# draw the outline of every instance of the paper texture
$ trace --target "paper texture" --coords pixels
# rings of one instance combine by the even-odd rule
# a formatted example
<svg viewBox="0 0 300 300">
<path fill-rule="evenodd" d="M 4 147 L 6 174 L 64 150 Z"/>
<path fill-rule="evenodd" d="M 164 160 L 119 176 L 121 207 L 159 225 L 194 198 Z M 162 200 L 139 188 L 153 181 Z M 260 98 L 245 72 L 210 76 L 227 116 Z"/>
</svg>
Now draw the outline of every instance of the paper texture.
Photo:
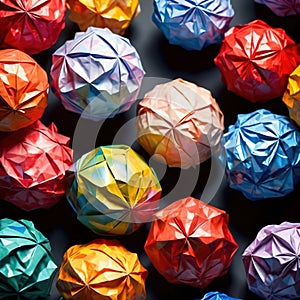
<svg viewBox="0 0 300 300">
<path fill-rule="evenodd" d="M 177 201 L 157 213 L 157 219 L 153 221 L 144 247 L 147 254 L 152 263 L 160 274 L 167 280 L 172 283 L 191 285 L 198 288 L 203 288 L 210 284 L 213 280 L 220 276 L 226 274 L 235 253 L 238 247 L 228 228 L 228 215 L 223 211 L 192 197 L 188 197 Z"/>
<path fill-rule="evenodd" d="M 262 103 L 274 98 L 282 96 L 286 88 L 288 77 L 293 70 L 297 67 L 300 62 L 300 45 L 297 46 L 295 42 L 287 35 L 283 29 L 270 27 L 268 24 L 260 20 L 256 20 L 244 25 L 239 25 L 232 28 L 227 31 L 221 46 L 220 52 L 214 60 L 222 75 L 222 81 L 226 84 L 227 89 L 244 98 L 252 102 Z"/>
<path fill-rule="evenodd" d="M 23 220 L 16 221 L 4 218 L 0 220 L 0 299 L 38 299 L 49 296 L 52 282 L 57 269 L 57 267 L 51 254 L 51 248 L 48 239 L 44 237 L 42 233 L 35 229 L 34 225 L 31 221 Z"/>
<path fill-rule="evenodd" d="M 65 252 L 62 263 L 60 267 L 57 283 L 57 287 L 64 299 L 81 300 L 129 300 L 142 300 L 146 299 L 145 281 L 148 274 L 147 270 L 142 266 L 138 258 L 137 254 L 130 252 L 116 240 L 109 240 L 100 239 L 81 245 L 76 245 L 71 247 Z"/>
<path fill-rule="evenodd" d="M 138 154 L 133 151 L 129 146 L 121 145 L 114 145 L 112 146 L 102 146 L 84 155 L 76 162 L 75 167 L 74 181 L 67 197 L 71 205 L 77 214 L 78 220 L 97 234 L 130 234 L 139 228 L 143 223 L 152 221 L 155 213 L 159 208 L 159 202 L 161 191 L 160 185 L 155 173 Z"/>
<path fill-rule="evenodd" d="M 279 225 L 270 225 L 266 226 L 260 230 L 255 239 L 245 250 L 243 254 L 243 261 L 245 268 L 248 285 L 249 289 L 256 294 L 264 299 L 270 300 L 273 299 L 300 299 L 299 283 L 300 273 L 299 262 L 300 238 L 299 240 L 300 228 L 300 223 L 294 223 L 284 222 Z"/>
<path fill-rule="evenodd" d="M 192 83 L 180 79 L 176 79 L 167 83 L 155 86 L 154 89 L 147 93 L 138 106 L 136 126 L 138 139 L 139 144 L 152 156 L 157 159 L 164 158 L 161 160 L 171 167 L 180 167 L 185 169 L 193 167 L 206 160 L 211 156 L 211 151 L 216 151 L 223 134 L 224 127 L 223 114 L 214 98 L 212 97 L 211 92 Z"/>
<path fill-rule="evenodd" d="M 152 20 L 161 30 L 171 45 L 172 44 L 179 45 L 188 50 L 201 50 L 209 45 L 221 42 L 224 34 L 229 27 L 229 24 L 234 15 L 234 11 L 229 0 L 216 0 L 212 1 L 206 0 L 175 0 L 171 1 L 167 0 L 154 0 L 154 12 L 152 16 Z"/>
<path fill-rule="evenodd" d="M 139 0 L 110 0 L 106 1 L 98 0 L 67 0 L 67 4 L 70 11 L 69 16 L 70 20 L 78 24 L 80 30 L 85 31 L 90 26 L 103 28 L 107 27 L 114 33 L 123 35 L 125 31 L 131 23 L 132 19 L 140 13 L 140 9 Z"/>
<path fill-rule="evenodd" d="M 224 144 L 226 155 L 226 168 L 227 180 L 230 187 L 243 193 L 245 197 L 251 200 L 255 200 L 278 197 L 282 197 L 293 191 L 295 184 L 299 182 L 300 168 L 300 133 L 292 123 L 288 117 L 277 115 L 263 109 L 261 109 L 251 113 L 238 115 L 237 123 L 228 127 L 228 132 L 224 134 Z"/>
<path fill-rule="evenodd" d="M 30 125 L 41 118 L 48 103 L 48 78 L 46 72 L 28 55 L 21 51 L 13 49 L 6 49 L 4 50 L 0 50 L 0 131 L 15 131 L 19 129 Z"/>
<path fill-rule="evenodd" d="M 134 104 L 137 99 L 144 75 L 144 71 L 139 56 L 137 52 L 128 39 L 113 33 L 108 29 L 89 27 L 87 31 L 83 33 L 76 33 L 74 39 L 65 42 L 65 44 L 55 51 L 52 58 L 53 62 L 51 69 L 51 85 L 56 96 L 61 100 L 63 105 L 66 109 L 79 114 L 83 117 L 97 121 L 107 118 L 113 117 L 117 114 L 126 111 Z"/>
<path fill-rule="evenodd" d="M 66 5 L 65 0 L 21 0 L 17 1 L 13 0 L 0 0 L 0 35 L 1 47 L 6 48 L 16 48 L 25 52 L 31 55 L 36 54 L 51 47 L 51 46 L 55 44 L 61 32 L 65 26 L 65 21 Z"/>
<path fill-rule="evenodd" d="M 282 17 L 292 15 L 300 14 L 300 1 L 298 0 L 255 0 L 255 2 L 266 5 L 270 10 L 277 15 Z"/>
<path fill-rule="evenodd" d="M 5 200 L 27 211 L 39 208 L 48 208 L 57 203 L 65 193 L 67 186 L 66 173 L 72 165 L 73 150 L 68 147 L 69 142 L 69 138 L 58 133 L 57 129 L 53 123 L 48 127 L 47 127 L 39 121 L 28 127 L 18 131 L 10 135 L 5 139 L 1 141 L 0 156 L 0 191 L 1 199 Z"/>
</svg>

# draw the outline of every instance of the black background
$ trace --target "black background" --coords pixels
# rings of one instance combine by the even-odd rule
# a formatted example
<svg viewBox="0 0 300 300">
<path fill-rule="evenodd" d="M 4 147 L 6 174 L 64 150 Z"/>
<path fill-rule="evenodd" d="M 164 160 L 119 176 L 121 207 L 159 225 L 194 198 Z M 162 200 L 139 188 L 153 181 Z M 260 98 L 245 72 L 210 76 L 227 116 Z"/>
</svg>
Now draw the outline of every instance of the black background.
<svg viewBox="0 0 300 300">
<path fill-rule="evenodd" d="M 169 284 L 153 267 L 146 256 L 143 248 L 147 235 L 149 223 L 130 236 L 117 237 L 129 250 L 138 253 L 142 263 L 148 269 L 149 273 L 146 283 L 147 289 L 147 300 L 190 299 L 201 298 L 206 292 L 216 290 L 224 292 L 233 297 L 245 299 L 260 299 L 248 290 L 242 260 L 242 253 L 255 237 L 257 233 L 263 226 L 271 224 L 278 224 L 284 221 L 300 222 L 300 212 L 299 186 L 288 197 L 252 202 L 243 197 L 241 193 L 228 188 L 224 177 L 222 182 L 210 204 L 227 211 L 230 217 L 230 228 L 239 246 L 228 274 L 216 280 L 206 288 L 201 290 L 187 286 Z M 177 46 L 169 45 L 167 41 L 152 22 L 151 17 L 153 9 L 152 0 L 141 0 L 141 14 L 135 18 L 126 34 L 139 53 L 146 73 L 144 83 L 140 94 L 140 98 L 157 83 L 177 78 L 181 78 L 195 83 L 210 90 L 224 114 L 226 128 L 231 124 L 235 123 L 237 114 L 250 112 L 260 108 L 265 108 L 275 113 L 288 115 L 287 109 L 280 99 L 274 99 L 263 105 L 255 105 L 227 91 L 221 80 L 220 72 L 215 66 L 213 60 L 220 50 L 218 45 L 211 46 L 201 51 L 187 51 Z M 58 267 L 65 251 L 72 245 L 85 243 L 99 237 L 78 222 L 74 213 L 64 197 L 59 203 L 50 209 L 27 212 L 22 211 L 6 202 L 0 200 L 0 216 L 15 219 L 25 218 L 33 221 L 35 225 L 50 241 Z M 271 26 L 284 28 L 287 32 L 296 42 L 300 41 L 299 27 L 300 23 L 300 16 L 280 17 L 276 16 L 266 6 L 255 4 L 253 0 L 231 0 L 236 13 L 230 25 L 245 24 L 256 19 L 262 19 Z M 54 122 L 61 133 L 73 138 L 74 132 L 79 116 L 65 110 L 50 90 L 49 95 L 49 104 L 41 120 L 47 125 Z M 177 169 L 166 169 L 151 160 L 135 141 L 130 145 L 144 157 L 156 170 L 161 180 L 164 195 L 168 194 L 173 188 L 180 173 L 187 177 L 193 175 L 195 170 L 181 171 Z M 136 105 L 131 110 L 103 123 L 99 132 L 96 145 L 104 145 L 111 144 L 120 127 L 135 115 Z M 57 43 L 47 51 L 33 57 L 49 74 L 51 66 L 51 54 L 68 39 L 72 39 L 78 27 L 67 19 L 67 25 L 61 34 Z M 176 195 L 176 200 L 191 194 L 199 198 L 205 186 L 211 166 L 210 160 L 201 165 L 197 170 L 198 180 L 193 191 L 183 190 Z M 54 282 L 49 299 L 59 299 L 59 295 Z M 75 151 L 75 158 L 84 152 L 85 137 L 82 136 L 82 148 Z M 100 125 L 87 120 L 86 125 L 91 127 Z"/>
</svg>

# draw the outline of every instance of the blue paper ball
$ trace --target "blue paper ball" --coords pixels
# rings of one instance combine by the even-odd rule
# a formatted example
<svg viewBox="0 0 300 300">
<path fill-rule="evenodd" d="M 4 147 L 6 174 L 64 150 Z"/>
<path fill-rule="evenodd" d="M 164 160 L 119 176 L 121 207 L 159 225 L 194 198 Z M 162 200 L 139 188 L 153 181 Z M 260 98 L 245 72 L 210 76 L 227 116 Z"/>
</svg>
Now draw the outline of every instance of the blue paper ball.
<svg viewBox="0 0 300 300">
<path fill-rule="evenodd" d="M 238 298 L 234 298 L 230 297 L 227 295 L 226 294 L 215 291 L 211 292 L 209 292 L 205 294 L 203 298 L 200 300 L 239 300 Z"/>
<path fill-rule="evenodd" d="M 261 109 L 248 114 L 240 114 L 235 125 L 229 126 L 228 132 L 224 134 L 223 138 L 226 160 L 226 168 L 227 180 L 230 187 L 243 193 L 245 197 L 251 200 L 257 200 L 267 198 L 281 197 L 286 195 L 293 191 L 295 184 L 299 182 L 300 176 L 300 133 L 292 123 L 288 117 L 274 114 L 264 109 Z"/>
<path fill-rule="evenodd" d="M 217 0 L 213 1 L 199 0 L 154 0 L 154 12 L 152 16 L 153 21 L 160 29 L 171 44 L 179 45 L 188 50 L 200 50 L 211 44 L 220 43 L 224 34 L 229 27 L 229 24 L 234 15 L 234 11 L 229 0 Z"/>
</svg>

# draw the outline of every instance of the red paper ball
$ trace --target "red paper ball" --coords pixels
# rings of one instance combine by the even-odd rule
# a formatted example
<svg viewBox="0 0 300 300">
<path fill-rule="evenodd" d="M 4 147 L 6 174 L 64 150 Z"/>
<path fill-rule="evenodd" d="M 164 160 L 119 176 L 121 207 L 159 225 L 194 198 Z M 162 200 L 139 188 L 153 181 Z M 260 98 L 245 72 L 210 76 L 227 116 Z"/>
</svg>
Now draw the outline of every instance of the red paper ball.
<svg viewBox="0 0 300 300">
<path fill-rule="evenodd" d="M 227 272 L 238 246 L 228 228 L 228 215 L 223 211 L 191 197 L 177 201 L 163 209 L 158 215 L 158 219 L 153 222 L 150 229 L 149 234 L 144 247 L 147 254 L 152 263 L 158 271 L 171 283 L 185 284 L 200 288 L 204 288 L 216 278 L 223 275 Z"/>
<path fill-rule="evenodd" d="M 261 20 L 256 20 L 245 25 L 236 26 L 227 31 L 219 53 L 215 59 L 215 63 L 221 72 L 223 81 L 229 90 L 247 99 L 252 102 L 265 102 L 270 99 L 282 96 L 286 88 L 289 75 L 297 66 L 300 62 L 300 47 L 287 35 L 283 29 L 276 29 L 271 27 Z"/>
<path fill-rule="evenodd" d="M 61 32 L 65 26 L 65 20 L 66 4 L 65 0 L 21 0 L 17 1 L 11 0 L 0 0 L 0 42 L 2 48 L 15 48 L 23 51 L 29 54 L 35 54 L 47 49 L 55 44 Z"/>
<path fill-rule="evenodd" d="M 69 138 L 58 133 L 56 126 L 52 123 L 48 128 L 39 121 L 8 136 L 5 140 L 1 141 L 0 158 L 0 198 L 9 202 L 27 211 L 39 208 L 48 208 L 54 205 L 64 194 L 67 187 L 66 173 L 72 163 L 72 149 L 68 148 Z"/>
</svg>

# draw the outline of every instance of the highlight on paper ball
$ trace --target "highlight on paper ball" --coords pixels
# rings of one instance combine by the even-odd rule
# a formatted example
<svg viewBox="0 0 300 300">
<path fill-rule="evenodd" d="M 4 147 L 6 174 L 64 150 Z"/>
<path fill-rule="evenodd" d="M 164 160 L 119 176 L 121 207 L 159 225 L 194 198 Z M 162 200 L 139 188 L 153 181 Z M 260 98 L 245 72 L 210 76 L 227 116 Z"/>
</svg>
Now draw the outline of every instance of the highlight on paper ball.
<svg viewBox="0 0 300 300">
<path fill-rule="evenodd" d="M 274 114 L 264 109 L 260 109 L 251 113 L 238 115 L 237 122 L 229 127 L 223 138 L 226 157 L 226 168 L 227 180 L 230 187 L 243 193 L 244 196 L 251 200 L 257 200 L 269 198 L 282 197 L 293 191 L 295 186 L 300 181 L 300 133 L 292 123 L 288 117 Z"/>
<path fill-rule="evenodd" d="M 224 130 L 223 119 L 223 114 L 214 98 L 212 96 L 210 91 L 190 82 L 181 79 L 177 79 L 163 84 L 157 85 L 145 95 L 143 100 L 139 102 L 137 110 L 137 119 L 136 123 L 138 142 L 150 155 L 154 155 L 155 159 L 163 158 L 162 163 L 166 162 L 169 167 L 180 167 L 185 169 L 193 167 L 210 158 L 212 151 L 217 151 Z"/>
<path fill-rule="evenodd" d="M 48 128 L 38 120 L 37 122 L 8 136 L 1 141 L 0 156 L 0 198 L 9 202 L 26 211 L 41 208 L 49 208 L 56 204 L 64 195 L 68 185 L 66 178 L 66 174 L 72 164 L 73 151 L 68 146 L 70 138 L 58 133 L 56 126 L 52 123 Z"/>
<path fill-rule="evenodd" d="M 23 220 L 16 221 L 6 218 L 0 220 L 0 299 L 38 299 L 49 296 L 51 287 L 57 268 L 56 264 L 51 253 L 51 247 L 48 239 L 39 231 L 35 227 L 31 221 Z"/>
<path fill-rule="evenodd" d="M 51 47 L 56 43 L 61 32 L 65 26 L 65 22 L 66 4 L 65 0 L 21 0 L 17 1 L 11 0 L 0 0 L 0 39 L 2 48 L 16 48 L 30 55 L 39 53 Z"/>
<path fill-rule="evenodd" d="M 299 287 L 300 283 L 300 269 L 299 265 L 300 245 L 299 234 L 300 236 L 300 223 L 284 222 L 278 225 L 268 225 L 261 229 L 254 240 L 245 250 L 243 254 L 243 260 L 248 286 L 251 291 L 263 299 L 300 299 L 300 293 Z"/>
<path fill-rule="evenodd" d="M 113 145 L 109 146 L 102 146 L 82 156 L 76 163 L 73 183 L 67 197 L 72 207 L 77 214 L 77 219 L 88 228 L 98 234 L 105 234 L 109 235 L 122 234 L 130 234 L 138 229 L 146 222 L 150 222 L 154 217 L 155 212 L 159 209 L 159 201 L 161 193 L 161 189 L 160 184 L 155 173 L 141 157 L 133 150 L 129 146 L 123 145 Z"/>
<path fill-rule="evenodd" d="M 172 44 L 178 45 L 188 50 L 201 50 L 209 45 L 220 43 L 224 34 L 229 27 L 230 22 L 234 15 L 234 11 L 232 6 L 230 0 L 217 0 L 213 1 L 199 0 L 154 0 L 154 12 L 152 16 L 153 21 L 163 33 L 171 45 Z"/>
<path fill-rule="evenodd" d="M 60 293 L 65 299 L 80 300 L 84 299 L 95 300 L 110 300 L 121 299 L 142 300 L 146 299 L 145 281 L 148 274 L 147 270 L 142 266 L 137 255 L 127 250 L 120 242 L 113 240 L 98 239 L 85 244 L 72 246 L 64 254 L 56 285 Z"/>
<path fill-rule="evenodd" d="M 241 299 L 229 297 L 227 294 L 215 291 L 211 292 L 209 292 L 205 294 L 201 300 L 241 300 Z"/>
<path fill-rule="evenodd" d="M 78 25 L 81 31 L 85 31 L 89 27 L 98 27 L 103 28 L 107 27 L 114 33 L 123 35 L 133 19 L 140 13 L 140 9 L 139 0 L 114 0 L 104 1 L 82 0 L 67 0 L 67 5 L 70 10 L 69 19 L 74 22 Z"/>
<path fill-rule="evenodd" d="M 6 49 L 4 50 L 0 50 L 0 97 L 2 101 L 0 101 L 0 131 L 15 131 L 30 125 L 41 118 L 48 103 L 48 80 L 46 72 L 41 68 L 37 62 L 28 55 L 21 51 L 13 49 Z"/>
<path fill-rule="evenodd" d="M 189 285 L 199 288 L 204 288 L 217 278 L 226 274 L 238 247 L 228 227 L 228 216 L 224 211 L 209 205 L 199 200 L 192 197 L 188 197 L 177 201 L 166 207 L 157 213 L 157 218 L 153 221 L 144 247 L 147 255 L 154 266 L 157 270 L 168 282 L 173 283 Z"/>
<path fill-rule="evenodd" d="M 290 118 L 293 119 L 300 127 L 300 65 L 298 65 L 298 67 L 290 74 L 286 90 L 283 96 L 283 101 L 286 105 L 289 111 Z"/>
<path fill-rule="evenodd" d="M 136 50 L 127 39 L 118 35 L 113 33 L 108 29 L 89 27 L 86 32 L 77 32 L 73 40 L 66 41 L 65 44 L 55 51 L 52 57 L 53 64 L 51 68 L 51 86 L 55 94 L 61 101 L 63 105 L 67 110 L 80 114 L 84 118 L 90 119 L 96 121 L 113 117 L 117 114 L 129 110 L 137 99 L 144 75 L 144 71 L 138 54 Z"/>
<path fill-rule="evenodd" d="M 286 87 L 290 73 L 297 67 L 300 62 L 300 48 L 286 33 L 282 28 L 273 28 L 266 23 L 260 20 L 256 20 L 244 25 L 238 25 L 229 29 L 226 33 L 221 45 L 220 52 L 214 60 L 222 75 L 222 79 L 228 89 L 238 95 L 254 103 L 262 103 L 277 97 L 282 97 Z"/>
<path fill-rule="evenodd" d="M 300 14 L 300 1 L 298 0 L 255 0 L 255 2 L 261 4 L 265 5 L 275 14 L 282 17 Z"/>
</svg>

